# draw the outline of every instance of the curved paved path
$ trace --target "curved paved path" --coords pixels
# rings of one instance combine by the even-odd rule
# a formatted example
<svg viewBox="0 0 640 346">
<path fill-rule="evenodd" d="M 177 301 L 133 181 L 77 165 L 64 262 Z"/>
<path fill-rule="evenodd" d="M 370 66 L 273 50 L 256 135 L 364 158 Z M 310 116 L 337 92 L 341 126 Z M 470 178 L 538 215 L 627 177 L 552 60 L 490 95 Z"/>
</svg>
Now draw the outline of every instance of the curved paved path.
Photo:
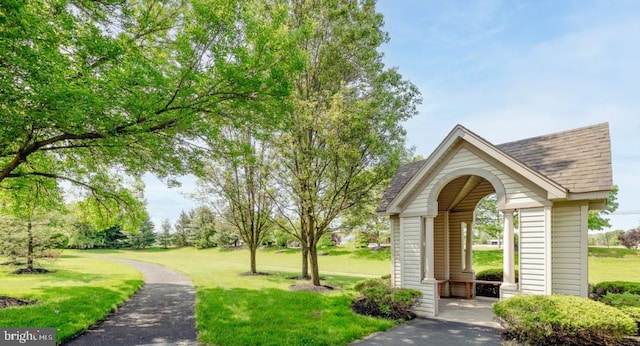
<svg viewBox="0 0 640 346">
<path fill-rule="evenodd" d="M 63 345 L 71 346 L 158 345 L 198 345 L 195 324 L 194 308 L 195 302 L 195 291 L 192 283 L 188 277 L 158 265 L 138 261 L 115 258 L 104 258 L 109 260 L 125 263 L 134 267 L 144 275 L 145 285 L 127 302 L 97 325 Z"/>
</svg>

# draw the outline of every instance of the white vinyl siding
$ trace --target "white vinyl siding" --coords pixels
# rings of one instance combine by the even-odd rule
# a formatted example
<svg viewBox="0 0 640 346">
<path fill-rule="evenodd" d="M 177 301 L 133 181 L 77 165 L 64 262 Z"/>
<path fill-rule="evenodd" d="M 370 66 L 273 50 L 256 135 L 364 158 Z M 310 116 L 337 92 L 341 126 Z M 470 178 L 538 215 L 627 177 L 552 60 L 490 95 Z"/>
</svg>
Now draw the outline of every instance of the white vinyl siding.
<svg viewBox="0 0 640 346">
<path fill-rule="evenodd" d="M 403 259 L 402 268 L 404 273 L 403 278 L 403 287 L 408 288 L 416 288 L 419 286 L 421 279 L 421 254 L 420 217 L 410 217 L 406 218 L 401 218 L 403 227 L 402 231 L 403 251 Z"/>
<path fill-rule="evenodd" d="M 436 172 L 431 174 L 426 185 L 419 186 L 415 195 L 411 197 L 403 209 L 403 213 L 412 214 L 424 213 L 427 209 L 428 197 L 436 182 L 449 173 L 464 168 L 473 168 L 486 170 L 496 176 L 503 184 L 506 194 L 507 203 L 515 205 L 531 205 L 542 206 L 547 203 L 545 198 L 540 196 L 530 189 L 473 152 L 463 147 L 461 147 L 442 167 L 436 168 Z"/>
<path fill-rule="evenodd" d="M 587 250 L 586 238 L 587 236 L 587 226 L 586 228 L 588 206 L 586 202 L 582 204 L 575 203 L 555 204 L 553 210 L 552 222 L 553 226 L 552 235 L 552 287 L 553 293 L 581 296 L 587 296 L 588 292 L 587 267 L 588 265 L 586 256 Z"/>
<path fill-rule="evenodd" d="M 395 287 L 399 287 L 401 282 L 401 274 L 402 270 L 401 263 L 401 253 L 400 249 L 401 245 L 400 228 L 400 222 L 398 216 L 390 216 L 390 224 L 392 243 L 392 283 Z"/>
<path fill-rule="evenodd" d="M 429 317 L 435 316 L 436 292 L 432 283 L 422 283 L 422 262 L 423 250 L 421 245 L 422 237 L 420 233 L 422 229 L 421 222 L 424 222 L 421 217 L 401 217 L 401 222 L 402 254 L 401 259 L 402 263 L 401 268 L 403 272 L 402 279 L 402 287 L 414 289 L 418 290 L 422 292 L 422 298 L 414 310 L 416 314 Z M 427 246 L 432 246 L 432 244 L 427 244 Z"/>
<path fill-rule="evenodd" d="M 519 236 L 520 250 L 519 256 L 520 276 L 519 286 L 522 293 L 546 294 L 546 262 L 547 248 L 545 235 L 547 222 L 544 208 L 529 208 L 527 209 L 521 209 L 519 214 L 520 220 L 520 232 Z"/>
</svg>

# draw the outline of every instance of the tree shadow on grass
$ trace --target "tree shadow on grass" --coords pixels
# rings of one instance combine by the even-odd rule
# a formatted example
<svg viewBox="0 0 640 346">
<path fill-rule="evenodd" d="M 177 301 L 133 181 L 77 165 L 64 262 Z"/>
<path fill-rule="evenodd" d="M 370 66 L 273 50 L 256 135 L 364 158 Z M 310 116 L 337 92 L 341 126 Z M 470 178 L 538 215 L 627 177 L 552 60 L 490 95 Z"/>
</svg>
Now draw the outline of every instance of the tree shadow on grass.
<svg viewBox="0 0 640 346">
<path fill-rule="evenodd" d="M 205 343 L 228 345 L 282 345 L 286 344 L 305 345 L 329 345 L 346 344 L 376 331 L 384 330 L 393 326 L 394 322 L 357 315 L 350 310 L 351 297 L 344 295 L 325 295 L 312 292 L 295 292 L 278 289 L 253 290 L 236 288 L 232 289 L 214 288 L 199 290 L 196 312 L 201 341 Z"/>
<path fill-rule="evenodd" d="M 0 309 L 0 325 L 7 327 L 42 326 L 56 328 L 56 337 L 58 342 L 68 339 L 101 320 L 111 312 L 142 284 L 142 280 L 127 280 L 120 287 L 113 289 L 93 286 L 45 287 L 35 290 L 34 294 L 27 298 L 38 303 L 34 305 L 24 305 L 16 308 Z"/>
</svg>

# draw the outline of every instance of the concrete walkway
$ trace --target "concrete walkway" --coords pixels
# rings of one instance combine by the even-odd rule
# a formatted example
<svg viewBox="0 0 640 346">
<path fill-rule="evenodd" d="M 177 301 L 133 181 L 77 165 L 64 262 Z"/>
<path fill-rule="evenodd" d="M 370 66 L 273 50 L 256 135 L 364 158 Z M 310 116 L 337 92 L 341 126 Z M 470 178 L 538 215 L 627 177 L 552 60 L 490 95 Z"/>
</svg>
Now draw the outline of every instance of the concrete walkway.
<svg viewBox="0 0 640 346">
<path fill-rule="evenodd" d="M 116 311 L 108 316 L 105 320 L 64 345 L 72 346 L 157 345 L 198 345 L 194 314 L 195 292 L 193 285 L 189 278 L 185 276 L 158 265 L 132 260 L 113 258 L 105 258 L 109 260 L 125 263 L 134 267 L 144 275 L 145 285 L 127 302 Z"/>
<path fill-rule="evenodd" d="M 478 345 L 501 345 L 500 330 L 488 327 L 450 321 L 435 319 L 416 319 L 408 323 L 394 328 L 388 331 L 375 334 L 363 340 L 354 342 L 353 345 L 362 346 L 385 346 L 408 345 L 438 345 L 455 346 Z"/>
<path fill-rule="evenodd" d="M 493 303 L 497 302 L 497 299 L 487 298 L 464 299 L 452 298 L 441 298 L 438 302 L 438 313 L 436 319 L 458 322 L 499 329 L 501 326 L 497 321 L 493 312 L 492 307 Z"/>
<path fill-rule="evenodd" d="M 415 319 L 407 324 L 398 326 L 386 332 L 378 333 L 356 342 L 353 344 L 359 346 L 384 346 L 407 345 L 445 345 L 449 346 L 478 345 L 501 345 L 501 330 L 499 324 L 495 321 L 491 306 L 497 300 L 471 299 L 473 300 L 442 298 L 439 302 L 439 312 L 437 317 L 433 319 Z"/>
</svg>

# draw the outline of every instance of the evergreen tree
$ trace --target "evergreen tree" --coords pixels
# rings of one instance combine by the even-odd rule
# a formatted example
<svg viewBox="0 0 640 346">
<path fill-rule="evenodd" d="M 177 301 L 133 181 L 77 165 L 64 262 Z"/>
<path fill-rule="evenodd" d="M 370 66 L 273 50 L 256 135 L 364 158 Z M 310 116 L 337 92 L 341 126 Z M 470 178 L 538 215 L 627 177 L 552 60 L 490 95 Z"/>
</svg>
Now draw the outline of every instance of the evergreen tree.
<svg viewBox="0 0 640 346">
<path fill-rule="evenodd" d="M 157 243 L 161 246 L 166 249 L 172 244 L 171 225 L 168 219 L 163 219 L 161 225 L 161 232 L 158 234 L 157 239 Z"/>
<path fill-rule="evenodd" d="M 152 246 L 156 239 L 156 235 L 154 231 L 154 225 L 148 217 L 142 222 L 137 232 L 128 232 L 127 237 L 127 242 L 129 246 L 138 249 L 143 249 L 147 247 Z"/>
</svg>

